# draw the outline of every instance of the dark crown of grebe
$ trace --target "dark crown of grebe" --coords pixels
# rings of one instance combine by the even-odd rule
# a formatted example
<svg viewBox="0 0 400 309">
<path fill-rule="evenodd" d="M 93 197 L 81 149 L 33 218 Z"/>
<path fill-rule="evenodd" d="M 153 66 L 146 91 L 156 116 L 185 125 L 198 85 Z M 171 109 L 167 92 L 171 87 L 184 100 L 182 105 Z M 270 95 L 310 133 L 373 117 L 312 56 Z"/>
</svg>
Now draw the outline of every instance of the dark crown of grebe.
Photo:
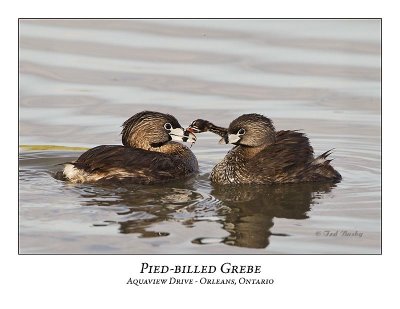
<svg viewBox="0 0 400 309">
<path fill-rule="evenodd" d="M 144 111 L 136 114 L 124 122 L 122 126 L 123 128 L 121 133 L 122 137 L 122 142 L 124 146 L 129 146 L 134 148 L 151 149 L 159 147 L 172 140 L 172 141 L 195 142 L 196 138 L 194 134 L 184 130 L 175 117 L 171 115 L 152 111 Z"/>
<path fill-rule="evenodd" d="M 227 134 L 225 137 L 225 142 L 237 145 L 241 145 L 253 147 L 257 147 L 266 144 L 271 144 L 275 142 L 276 138 L 276 132 L 272 122 L 270 119 L 262 115 L 252 113 L 254 114 L 245 114 L 232 121 L 229 126 Z"/>
</svg>

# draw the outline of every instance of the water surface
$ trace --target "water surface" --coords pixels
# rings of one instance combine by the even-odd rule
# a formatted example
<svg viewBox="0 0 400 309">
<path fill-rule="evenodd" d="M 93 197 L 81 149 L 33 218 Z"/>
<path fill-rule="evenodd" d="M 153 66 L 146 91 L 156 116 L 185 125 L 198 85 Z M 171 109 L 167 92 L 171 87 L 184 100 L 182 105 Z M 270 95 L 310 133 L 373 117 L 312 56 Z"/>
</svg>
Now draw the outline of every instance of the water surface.
<svg viewBox="0 0 400 309">
<path fill-rule="evenodd" d="M 21 253 L 135 253 L 154 254 L 177 253 L 207 254 L 216 253 L 236 254 L 301 253 L 380 253 L 381 239 L 381 129 L 380 22 L 376 20 L 20 20 L 20 75 L 19 130 L 20 146 L 19 207 L 19 247 Z M 343 181 L 335 185 L 314 184 L 224 187 L 212 185 L 208 179 L 212 167 L 222 159 L 231 146 L 218 146 L 218 138 L 210 133 L 203 133 L 192 148 L 200 164 L 200 174 L 195 178 L 162 186 L 70 184 L 53 178 L 54 174 L 61 169 L 60 163 L 76 159 L 85 149 L 102 144 L 120 144 L 120 131 L 122 122 L 142 109 L 173 113 L 184 127 L 197 118 L 207 119 L 221 126 L 227 126 L 231 120 L 244 113 L 257 112 L 270 117 L 278 130 L 300 129 L 306 132 L 317 155 L 334 147 L 333 164 L 343 177 Z"/>
</svg>

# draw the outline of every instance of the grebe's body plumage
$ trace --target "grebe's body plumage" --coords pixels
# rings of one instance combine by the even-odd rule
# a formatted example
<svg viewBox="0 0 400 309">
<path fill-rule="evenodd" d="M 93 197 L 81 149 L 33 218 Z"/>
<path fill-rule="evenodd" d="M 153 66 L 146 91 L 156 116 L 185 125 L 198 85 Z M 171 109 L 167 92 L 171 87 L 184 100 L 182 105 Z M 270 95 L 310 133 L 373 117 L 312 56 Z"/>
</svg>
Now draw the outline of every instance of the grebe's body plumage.
<svg viewBox="0 0 400 309">
<path fill-rule="evenodd" d="M 198 173 L 198 166 L 197 159 L 189 148 L 171 140 L 194 141 L 194 135 L 185 131 L 173 116 L 156 112 L 145 111 L 135 115 L 123 123 L 122 138 L 123 145 L 104 145 L 93 148 L 85 152 L 74 162 L 66 163 L 63 172 L 66 179 L 75 183 L 94 182 L 108 180 L 125 180 L 132 183 L 145 184 L 160 183 L 185 178 Z"/>
<path fill-rule="evenodd" d="M 228 129 L 218 127 L 207 121 L 201 119 L 195 120 L 189 128 L 193 132 L 198 133 L 208 131 L 214 132 L 222 137 L 221 142 L 235 144 L 234 148 L 230 150 L 223 160 L 214 167 L 210 176 L 211 182 L 222 184 L 263 184 L 286 183 L 315 182 L 337 182 L 341 180 L 341 176 L 330 164 L 329 156 L 330 150 L 315 158 L 313 149 L 310 144 L 308 139 L 304 134 L 297 131 L 280 131 L 276 132 L 271 120 L 261 115 L 255 114 L 247 114 L 241 116 L 232 122 Z"/>
</svg>

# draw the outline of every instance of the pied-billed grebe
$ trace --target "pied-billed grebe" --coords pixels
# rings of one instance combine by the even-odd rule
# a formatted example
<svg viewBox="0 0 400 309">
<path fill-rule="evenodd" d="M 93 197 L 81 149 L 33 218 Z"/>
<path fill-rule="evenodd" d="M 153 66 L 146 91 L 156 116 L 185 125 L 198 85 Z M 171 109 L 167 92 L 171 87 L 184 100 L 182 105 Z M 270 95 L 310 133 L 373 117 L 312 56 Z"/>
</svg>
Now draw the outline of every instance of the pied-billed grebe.
<svg viewBox="0 0 400 309">
<path fill-rule="evenodd" d="M 304 134 L 296 131 L 276 131 L 271 120 L 259 114 L 245 114 L 232 121 L 228 129 L 216 126 L 206 120 L 198 119 L 192 122 L 188 130 L 194 133 L 199 133 L 209 131 L 222 136 L 221 142 L 235 144 L 234 148 L 230 150 L 223 160 L 214 167 L 210 175 L 211 181 L 221 184 L 242 184 L 249 183 L 262 184 L 285 183 L 314 182 L 339 182 L 342 177 L 330 164 L 329 156 L 330 150 L 314 158 L 313 151 L 308 139 Z"/>
<path fill-rule="evenodd" d="M 174 141 L 195 142 L 195 136 L 182 128 L 176 118 L 170 115 L 157 112 L 144 111 L 134 115 L 123 123 L 122 138 L 123 145 L 104 145 L 93 148 L 85 152 L 74 162 L 65 164 L 63 172 L 66 179 L 74 183 L 95 182 L 101 180 L 126 180 L 132 183 L 144 184 L 159 183 L 188 177 L 198 172 L 198 162 L 191 150 L 187 147 Z"/>
</svg>

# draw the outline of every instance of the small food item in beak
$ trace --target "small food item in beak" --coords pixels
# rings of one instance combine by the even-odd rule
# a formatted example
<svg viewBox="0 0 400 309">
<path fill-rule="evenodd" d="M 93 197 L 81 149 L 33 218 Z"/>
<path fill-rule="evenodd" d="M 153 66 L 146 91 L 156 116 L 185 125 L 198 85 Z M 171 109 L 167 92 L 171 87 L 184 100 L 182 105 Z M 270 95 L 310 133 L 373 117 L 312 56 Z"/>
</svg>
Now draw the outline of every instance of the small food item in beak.
<svg viewBox="0 0 400 309">
<path fill-rule="evenodd" d="M 192 144 L 192 145 L 196 142 L 197 138 L 195 134 L 188 128 L 189 129 L 184 130 L 184 134 L 183 132 L 184 137 L 181 139 L 185 142 L 188 142 Z"/>
</svg>

